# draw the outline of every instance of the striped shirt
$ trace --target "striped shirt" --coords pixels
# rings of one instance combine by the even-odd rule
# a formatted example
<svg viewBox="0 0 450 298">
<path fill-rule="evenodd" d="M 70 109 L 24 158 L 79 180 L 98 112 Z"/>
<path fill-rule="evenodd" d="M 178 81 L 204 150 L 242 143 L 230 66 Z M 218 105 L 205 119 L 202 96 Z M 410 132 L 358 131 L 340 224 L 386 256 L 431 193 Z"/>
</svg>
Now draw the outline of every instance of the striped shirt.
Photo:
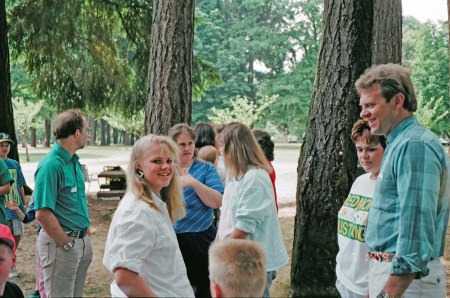
<svg viewBox="0 0 450 298">
<path fill-rule="evenodd" d="M 366 245 L 370 252 L 383 252 L 397 254 L 392 263 L 390 274 L 401 275 L 418 272 L 416 279 L 428 275 L 427 265 L 431 257 L 436 259 L 443 255 L 446 233 L 449 217 L 450 182 L 448 173 L 449 165 L 447 154 L 437 138 L 434 134 L 419 124 L 415 116 L 411 116 L 397 125 L 389 135 L 369 214 L 365 238 Z"/>
<path fill-rule="evenodd" d="M 184 196 L 186 216 L 174 224 L 174 229 L 176 234 L 190 232 L 201 232 L 206 230 L 212 223 L 213 216 L 212 213 L 212 209 L 203 203 L 193 188 L 184 188 L 183 192 Z M 188 172 L 193 177 L 207 186 L 218 191 L 222 194 L 224 193 L 224 185 L 215 167 L 211 163 L 202 161 L 195 159 Z"/>
</svg>

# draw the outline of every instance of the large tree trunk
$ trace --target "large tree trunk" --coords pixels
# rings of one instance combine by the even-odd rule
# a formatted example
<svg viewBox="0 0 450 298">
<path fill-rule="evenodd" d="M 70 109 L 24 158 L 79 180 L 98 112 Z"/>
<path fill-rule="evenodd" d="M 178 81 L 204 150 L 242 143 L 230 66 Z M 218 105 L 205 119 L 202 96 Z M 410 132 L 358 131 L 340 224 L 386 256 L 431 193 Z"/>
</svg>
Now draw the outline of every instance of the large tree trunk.
<svg viewBox="0 0 450 298">
<path fill-rule="evenodd" d="M 373 11 L 383 2 L 388 5 L 388 0 L 361 1 L 357 0 L 326 0 L 324 7 L 323 30 L 316 77 L 309 115 L 306 135 L 302 146 L 298 170 L 297 203 L 291 273 L 291 283 L 294 297 L 339 297 L 335 285 L 335 258 L 338 251 L 337 240 L 337 213 L 348 193 L 355 178 L 357 160 L 355 147 L 350 137 L 353 124 L 358 120 L 360 111 L 359 100 L 354 84 L 366 68 L 370 67 L 375 56 L 377 63 L 399 62 L 398 48 L 401 54 L 401 44 L 382 48 L 383 32 L 401 32 L 401 15 L 396 11 L 388 11 L 381 15 Z M 373 49 L 382 52 L 384 56 L 371 54 Z M 401 38 L 392 38 L 392 42 L 401 42 Z M 400 0 L 394 0 L 398 5 L 396 9 L 400 9 Z"/>
<path fill-rule="evenodd" d="M 51 131 L 51 124 L 49 119 L 46 119 L 44 123 L 45 127 L 45 142 L 44 146 L 46 147 L 50 147 Z"/>
<path fill-rule="evenodd" d="M 32 147 L 36 147 L 36 130 L 35 128 L 31 128 L 30 131 L 31 134 L 30 139 L 30 146 Z"/>
<path fill-rule="evenodd" d="M 10 135 L 14 143 L 11 147 L 8 156 L 12 159 L 19 161 L 19 157 L 17 145 L 17 140 L 14 123 L 14 117 L 11 99 L 10 63 L 9 56 L 9 51 L 7 35 L 6 9 L 5 0 L 0 0 L 0 120 L 0 132 L 4 132 Z"/>
<path fill-rule="evenodd" d="M 371 50 L 372 58 L 372 64 L 401 63 L 402 45 L 402 17 L 401 0 L 374 0 L 373 19 L 373 29 L 372 52 Z"/>
<path fill-rule="evenodd" d="M 194 30 L 194 0 L 154 0 L 153 7 L 152 38 L 148 79 L 147 101 L 145 109 L 145 134 L 167 135 L 171 126 L 180 123 L 191 124 L 192 110 L 192 73 Z"/>
</svg>

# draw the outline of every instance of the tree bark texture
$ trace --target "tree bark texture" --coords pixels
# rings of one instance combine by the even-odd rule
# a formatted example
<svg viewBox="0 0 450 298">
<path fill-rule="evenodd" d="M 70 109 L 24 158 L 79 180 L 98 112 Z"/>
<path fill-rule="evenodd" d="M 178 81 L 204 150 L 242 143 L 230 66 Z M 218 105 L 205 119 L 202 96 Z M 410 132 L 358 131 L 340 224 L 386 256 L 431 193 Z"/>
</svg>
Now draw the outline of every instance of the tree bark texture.
<svg viewBox="0 0 450 298">
<path fill-rule="evenodd" d="M 326 0 L 324 7 L 323 28 L 315 84 L 310 108 L 306 134 L 301 150 L 298 170 L 297 203 L 291 273 L 291 285 L 294 297 L 339 297 L 335 284 L 335 259 L 338 251 L 337 240 L 337 214 L 345 199 L 356 176 L 357 160 L 355 147 L 350 137 L 352 127 L 359 118 L 359 97 L 356 92 L 354 84 L 364 70 L 371 66 L 375 56 L 377 63 L 399 62 L 401 51 L 401 35 L 389 40 L 384 40 L 384 32 L 401 32 L 401 12 L 386 11 L 384 17 L 374 12 L 385 0 L 360 1 L 356 0 Z M 387 26 L 400 25 L 395 30 Z M 374 56 L 371 51 L 378 51 Z M 373 43 L 375 36 L 378 42 Z M 400 44 L 390 45 L 395 42 Z"/>
<path fill-rule="evenodd" d="M 133 146 L 135 142 L 135 135 L 134 133 L 130 133 L 129 136 L 130 136 L 130 140 L 129 142 L 131 146 Z"/>
<path fill-rule="evenodd" d="M 401 0 L 374 0 L 373 19 L 372 59 L 372 64 L 379 64 L 394 63 L 401 64 L 402 44 L 402 17 Z"/>
<path fill-rule="evenodd" d="M 32 147 L 36 147 L 36 130 L 35 128 L 31 128 L 30 130 L 31 134 L 30 141 L 30 146 Z"/>
<path fill-rule="evenodd" d="M 148 79 L 147 100 L 145 111 L 145 134 L 167 135 L 170 128 L 174 125 L 180 123 L 191 124 L 192 110 L 192 73 L 194 30 L 194 0 L 154 0 L 153 8 L 152 39 Z"/>
<path fill-rule="evenodd" d="M 51 123 L 49 119 L 46 119 L 44 123 L 45 129 L 45 142 L 44 146 L 46 147 L 50 147 L 51 131 Z"/>
<path fill-rule="evenodd" d="M 123 144 L 126 145 L 130 145 L 130 138 L 128 132 L 125 132 L 124 135 L 123 140 Z"/>
<path fill-rule="evenodd" d="M 19 161 L 19 157 L 17 145 L 17 140 L 14 123 L 14 117 L 11 98 L 10 64 L 9 53 L 9 49 L 7 35 L 7 30 L 6 11 L 5 0 L 0 0 L 0 120 L 0 132 L 8 133 L 14 142 L 7 157 Z"/>
<path fill-rule="evenodd" d="M 91 124 L 91 133 L 90 144 L 92 145 L 96 145 L 96 134 L 97 120 L 94 120 L 96 119 L 92 117 Z"/>
</svg>

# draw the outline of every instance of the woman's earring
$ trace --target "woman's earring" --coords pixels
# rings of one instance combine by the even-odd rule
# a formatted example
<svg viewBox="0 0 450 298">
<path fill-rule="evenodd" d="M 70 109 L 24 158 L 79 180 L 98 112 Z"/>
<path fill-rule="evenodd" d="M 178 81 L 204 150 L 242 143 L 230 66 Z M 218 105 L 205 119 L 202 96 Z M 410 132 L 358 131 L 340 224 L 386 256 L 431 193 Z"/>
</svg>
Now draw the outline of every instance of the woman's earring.
<svg viewBox="0 0 450 298">
<path fill-rule="evenodd" d="M 142 170 L 138 169 L 136 169 L 136 173 L 139 178 L 142 179 L 144 176 L 144 172 L 143 174 Z"/>
</svg>

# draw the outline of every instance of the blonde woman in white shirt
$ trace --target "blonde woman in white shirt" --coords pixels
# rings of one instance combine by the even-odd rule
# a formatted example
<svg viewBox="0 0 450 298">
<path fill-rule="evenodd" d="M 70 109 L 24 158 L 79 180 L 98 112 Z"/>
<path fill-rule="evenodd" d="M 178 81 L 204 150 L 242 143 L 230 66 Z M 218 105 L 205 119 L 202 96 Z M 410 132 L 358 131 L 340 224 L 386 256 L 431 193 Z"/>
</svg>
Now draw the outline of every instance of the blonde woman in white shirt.
<svg viewBox="0 0 450 298">
<path fill-rule="evenodd" d="M 186 274 L 186 269 L 172 225 L 177 220 L 185 216 L 185 212 L 182 203 L 182 189 L 177 178 L 179 174 L 175 163 L 178 157 L 178 146 L 169 138 L 162 136 L 148 135 L 138 140 L 133 147 L 127 172 L 127 191 L 118 208 L 111 223 L 106 244 L 103 263 L 114 275 L 114 280 L 111 286 L 111 296 L 116 297 L 130 296 L 151 297 L 194 297 L 193 292 Z"/>
</svg>

